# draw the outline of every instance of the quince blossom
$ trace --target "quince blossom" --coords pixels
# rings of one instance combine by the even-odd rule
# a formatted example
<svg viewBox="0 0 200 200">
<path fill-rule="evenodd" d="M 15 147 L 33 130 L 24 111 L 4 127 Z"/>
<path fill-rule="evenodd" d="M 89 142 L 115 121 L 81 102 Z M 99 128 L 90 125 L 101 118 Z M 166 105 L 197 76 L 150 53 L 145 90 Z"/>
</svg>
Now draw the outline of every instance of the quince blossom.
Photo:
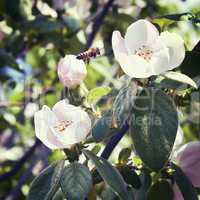
<svg viewBox="0 0 200 200">
<path fill-rule="evenodd" d="M 61 100 L 55 104 L 51 110 L 48 106 L 44 105 L 41 110 L 36 112 L 34 117 L 35 129 L 36 137 L 42 141 L 48 148 L 53 149 L 58 149 L 69 148 L 75 144 L 85 140 L 91 128 L 91 121 L 87 113 L 80 108 L 66 103 L 66 100 Z"/>
<path fill-rule="evenodd" d="M 87 73 L 87 71 L 85 63 L 81 60 L 77 59 L 75 55 L 67 55 L 59 61 L 58 66 L 57 73 L 58 71 L 58 76 L 63 85 L 69 88 L 72 88 L 80 84 L 84 79 Z"/>
<path fill-rule="evenodd" d="M 184 43 L 183 39 L 178 35 L 174 33 L 170 33 L 166 31 L 161 33 L 160 36 L 158 31 L 155 26 L 148 21 L 141 19 L 131 24 L 128 28 L 124 39 L 121 35 L 119 31 L 114 31 L 112 37 L 112 46 L 115 58 L 119 63 L 122 69 L 125 73 L 131 77 L 138 78 L 147 78 L 153 75 L 158 75 L 175 68 L 179 66 L 182 62 L 185 56 L 185 52 Z"/>
<path fill-rule="evenodd" d="M 195 188 L 196 187 L 200 187 L 200 175 L 199 171 L 200 167 L 200 142 L 198 141 L 192 141 L 194 142 L 190 142 L 182 146 L 177 152 L 175 159 L 177 163 L 189 179 Z M 174 193 L 174 200 L 184 200 L 184 199 L 177 185 L 175 183 L 173 187 Z"/>
</svg>

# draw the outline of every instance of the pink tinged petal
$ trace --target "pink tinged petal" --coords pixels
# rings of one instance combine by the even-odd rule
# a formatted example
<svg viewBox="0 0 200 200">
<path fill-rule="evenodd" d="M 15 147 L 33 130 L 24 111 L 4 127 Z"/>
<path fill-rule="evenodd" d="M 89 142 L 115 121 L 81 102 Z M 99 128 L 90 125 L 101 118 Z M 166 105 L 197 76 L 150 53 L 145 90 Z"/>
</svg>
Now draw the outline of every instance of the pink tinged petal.
<svg viewBox="0 0 200 200">
<path fill-rule="evenodd" d="M 138 78 L 146 78 L 151 76 L 152 75 L 153 75 L 152 67 L 149 62 L 142 58 L 142 57 L 135 55 L 128 55 L 128 56 L 124 54 L 120 54 L 119 57 L 119 62 L 121 67 L 124 72 L 125 73 L 131 77 Z"/>
<path fill-rule="evenodd" d="M 173 185 L 174 198 L 172 199 L 177 200 L 184 200 L 184 199 L 181 192 L 176 183 Z"/>
<path fill-rule="evenodd" d="M 125 45 L 125 41 L 123 37 L 122 39 L 121 33 L 118 31 L 114 31 L 112 35 L 112 47 L 115 58 L 118 60 L 119 59 L 117 59 L 120 53 L 128 54 L 128 52 Z"/>
<path fill-rule="evenodd" d="M 86 139 L 87 136 L 90 131 L 91 127 L 91 121 L 87 113 L 79 107 L 77 107 L 67 103 L 66 100 L 62 100 L 55 104 L 53 108 L 53 111 L 59 120 L 60 121 L 67 121 L 72 122 L 63 132 L 59 133 L 54 130 L 54 135 L 61 141 L 63 145 L 73 144 L 78 143 Z"/>
<path fill-rule="evenodd" d="M 192 183 L 195 187 L 199 187 L 200 185 L 200 172 L 199 174 L 200 166 L 200 143 L 199 141 L 195 141 L 186 144 L 179 149 L 181 150 L 178 151 L 176 159 L 177 159 L 177 162 L 183 171 L 188 177 Z"/>
<path fill-rule="evenodd" d="M 170 57 L 169 64 L 169 69 L 171 70 L 179 66 L 183 61 L 185 57 L 185 52 L 184 41 L 178 34 L 174 33 L 170 33 L 166 31 L 161 33 L 160 38 L 166 46 L 168 48 L 169 52 L 169 59 Z"/>
<path fill-rule="evenodd" d="M 45 106 L 43 106 L 43 108 L 35 113 L 34 118 L 35 129 L 36 137 L 42 141 L 48 148 L 53 149 L 57 149 L 61 147 L 62 147 L 62 145 L 54 136 L 51 131 L 49 127 L 49 123 L 55 123 L 57 120 L 55 116 L 52 112 L 49 107 Z"/>
<path fill-rule="evenodd" d="M 66 55 L 65 57 L 61 59 L 58 65 L 58 69 L 57 70 L 60 81 L 64 84 L 63 85 L 69 88 L 75 87 L 76 86 L 80 84 L 84 79 L 87 73 L 86 67 L 84 62 L 83 61 L 76 58 L 76 56 L 72 55 Z"/>
<path fill-rule="evenodd" d="M 155 26 L 146 20 L 145 20 L 142 19 L 135 22 L 129 26 L 125 35 L 125 40 L 126 46 L 128 49 L 130 54 L 131 53 L 132 53 L 143 45 L 147 45 L 147 46 L 155 43 L 156 39 L 159 37 L 159 33 Z"/>
</svg>

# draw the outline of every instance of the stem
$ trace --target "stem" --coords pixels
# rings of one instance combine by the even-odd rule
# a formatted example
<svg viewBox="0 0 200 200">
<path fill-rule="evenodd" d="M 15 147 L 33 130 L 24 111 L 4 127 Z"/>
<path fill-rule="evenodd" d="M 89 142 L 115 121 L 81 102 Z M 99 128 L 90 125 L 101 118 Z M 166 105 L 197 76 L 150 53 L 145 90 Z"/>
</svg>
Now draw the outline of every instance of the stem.
<svg viewBox="0 0 200 200">
<path fill-rule="evenodd" d="M 92 31 L 89 35 L 87 40 L 86 49 L 89 49 L 91 46 L 95 37 L 99 30 L 102 24 L 104 19 L 108 12 L 114 1 L 115 0 L 109 0 L 104 6 L 102 10 L 97 17 L 96 17 L 92 26 Z"/>
<path fill-rule="evenodd" d="M 109 158 L 112 152 L 116 146 L 128 130 L 129 129 L 129 125 L 127 124 L 125 124 L 120 131 L 113 136 L 111 137 L 106 146 L 101 155 L 102 158 L 107 159 Z"/>
</svg>

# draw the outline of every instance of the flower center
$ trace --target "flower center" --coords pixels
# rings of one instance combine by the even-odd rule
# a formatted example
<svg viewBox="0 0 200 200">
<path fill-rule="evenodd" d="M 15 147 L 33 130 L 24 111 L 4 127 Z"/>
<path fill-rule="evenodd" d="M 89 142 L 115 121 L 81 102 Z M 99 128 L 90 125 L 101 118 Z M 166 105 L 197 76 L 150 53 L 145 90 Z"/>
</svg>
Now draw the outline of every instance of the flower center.
<svg viewBox="0 0 200 200">
<path fill-rule="evenodd" d="M 141 47 L 136 50 L 135 50 L 134 54 L 139 56 L 146 60 L 147 61 L 148 61 L 152 58 L 153 52 L 150 48 L 144 45 L 141 46 Z"/>
<path fill-rule="evenodd" d="M 64 130 L 65 132 L 65 130 L 68 126 L 72 124 L 72 121 L 62 121 L 60 122 L 53 127 L 56 131 L 62 133 Z"/>
</svg>

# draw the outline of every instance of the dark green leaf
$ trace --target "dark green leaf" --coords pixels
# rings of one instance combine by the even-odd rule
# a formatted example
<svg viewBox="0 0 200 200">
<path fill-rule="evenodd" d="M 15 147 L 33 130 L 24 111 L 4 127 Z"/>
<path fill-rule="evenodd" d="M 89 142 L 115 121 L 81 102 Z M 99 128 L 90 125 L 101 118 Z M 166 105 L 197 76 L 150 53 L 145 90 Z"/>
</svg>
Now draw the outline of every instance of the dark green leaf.
<svg viewBox="0 0 200 200">
<path fill-rule="evenodd" d="M 113 119 L 117 126 L 118 127 L 122 127 L 128 120 L 132 111 L 132 108 L 135 97 L 137 90 L 137 86 L 135 82 L 131 82 L 130 84 L 126 85 L 120 89 L 120 90 L 114 102 L 113 107 Z"/>
<path fill-rule="evenodd" d="M 120 172 L 124 179 L 126 183 L 132 186 L 133 188 L 138 189 L 141 187 L 141 182 L 139 177 L 135 171 L 131 166 L 127 166 L 125 165 L 120 168 Z"/>
<path fill-rule="evenodd" d="M 187 12 L 183 13 L 175 14 L 160 16 L 162 17 L 158 17 L 158 19 L 163 18 L 169 19 L 175 21 L 190 20 L 195 16 L 191 13 Z"/>
<path fill-rule="evenodd" d="M 173 177 L 179 188 L 184 198 L 184 200 L 198 200 L 198 197 L 196 192 L 195 189 L 192 184 L 188 178 L 178 166 L 174 164 L 172 164 L 172 168 L 175 170 L 173 174 Z"/>
<path fill-rule="evenodd" d="M 147 199 L 148 200 L 160 200 L 162 196 L 162 200 L 173 200 L 173 195 L 174 197 L 172 187 L 168 181 L 166 180 L 160 180 L 158 181 L 152 185 L 148 192 Z"/>
<path fill-rule="evenodd" d="M 56 195 L 54 195 L 52 200 L 64 200 L 64 194 L 63 194 L 61 189 L 60 189 L 54 194 Z"/>
<path fill-rule="evenodd" d="M 65 195 L 66 198 L 72 200 L 84 200 L 88 194 L 92 186 L 92 177 L 90 172 L 88 168 L 85 166 L 81 164 L 74 162 L 76 163 L 72 163 L 64 168 L 60 182 L 61 187 L 62 191 Z"/>
<path fill-rule="evenodd" d="M 109 110 L 104 116 L 96 121 L 93 127 L 91 133 L 92 131 L 92 135 L 95 141 L 96 142 L 100 142 L 110 137 L 119 130 L 119 129 L 112 127 L 112 114 Z"/>
<path fill-rule="evenodd" d="M 83 152 L 87 157 L 93 161 L 99 173 L 103 179 L 110 187 L 115 193 L 119 195 L 119 197 L 123 200 L 128 200 L 127 190 L 127 186 L 118 170 L 113 167 L 108 161 L 102 158 L 97 157 L 96 155 L 91 152 L 87 150 L 83 150 Z"/>
<path fill-rule="evenodd" d="M 104 200 L 120 200 L 118 196 L 117 196 L 109 186 L 108 185 L 105 189 L 105 190 L 102 191 L 101 195 L 101 199 Z"/>
<path fill-rule="evenodd" d="M 147 200 L 147 192 L 151 185 L 152 179 L 151 181 L 151 177 L 148 171 L 144 170 L 143 170 L 140 175 L 141 186 L 139 190 L 137 188 L 137 190 L 135 189 L 134 191 L 135 195 L 135 199 L 140 200 Z"/>
<path fill-rule="evenodd" d="M 176 136 L 178 125 L 178 118 L 176 109 L 173 104 L 173 101 L 162 91 L 151 88 L 147 88 L 141 92 L 135 102 L 135 106 L 134 111 L 131 122 L 131 133 L 135 148 L 142 161 L 150 168 L 156 171 L 158 171 L 164 166 L 167 161 L 173 146 Z"/>
<path fill-rule="evenodd" d="M 42 172 L 39 176 L 34 179 L 31 185 L 27 200 L 51 200 L 57 190 L 58 190 L 60 178 L 64 167 L 64 162 L 63 160 L 58 163 L 57 163 L 51 165 Z"/>
</svg>

